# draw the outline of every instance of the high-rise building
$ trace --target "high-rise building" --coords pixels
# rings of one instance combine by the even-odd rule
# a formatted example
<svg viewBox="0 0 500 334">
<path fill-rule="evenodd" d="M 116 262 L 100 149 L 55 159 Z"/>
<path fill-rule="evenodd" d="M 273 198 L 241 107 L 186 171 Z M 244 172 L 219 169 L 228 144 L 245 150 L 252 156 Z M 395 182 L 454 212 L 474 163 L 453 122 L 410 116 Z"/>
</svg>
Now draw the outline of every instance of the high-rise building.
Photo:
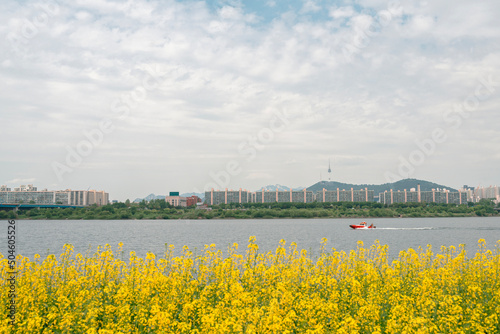
<svg viewBox="0 0 500 334">
<path fill-rule="evenodd" d="M 171 205 L 171 206 L 178 207 L 176 206 L 186 207 L 187 205 L 187 199 L 188 198 L 177 195 L 180 193 L 176 192 L 172 192 L 169 194 L 175 194 L 173 195 L 166 196 L 165 201 Z"/>
<path fill-rule="evenodd" d="M 491 186 L 487 187 L 477 187 L 474 189 L 473 196 L 473 201 L 477 202 L 478 201 L 482 199 L 491 199 L 498 203 L 500 202 L 500 187 L 496 186 Z"/>
<path fill-rule="evenodd" d="M 321 202 L 338 202 L 342 201 L 355 202 L 372 202 L 374 198 L 374 190 L 368 190 L 367 188 L 359 190 L 355 190 L 352 188 L 349 190 L 341 189 L 337 188 L 337 190 L 328 190 L 324 189 L 316 193 L 316 201 Z"/>
<path fill-rule="evenodd" d="M 251 194 L 246 190 L 241 189 L 237 190 L 228 190 L 227 188 L 223 191 L 211 189 L 211 191 L 205 192 L 205 203 L 209 205 L 214 205 L 234 203 L 247 203 L 251 201 Z"/>
<path fill-rule="evenodd" d="M 63 190 L 49 191 L 45 189 L 40 191 L 31 185 L 21 185 L 12 191 L 4 185 L 0 189 L 0 203 L 5 204 L 40 204 L 45 205 L 55 204 L 80 206 L 99 205 L 105 205 L 109 203 L 109 194 L 103 191 L 89 190 L 73 190 L 69 189 Z"/>
<path fill-rule="evenodd" d="M 478 200 L 479 199 L 475 199 L 474 192 L 474 188 L 472 187 L 467 186 L 469 185 L 464 185 L 459 191 L 467 194 L 467 201 L 470 202 L 477 202 Z"/>
<path fill-rule="evenodd" d="M 213 205 L 235 203 L 263 203 L 286 202 L 309 203 L 314 201 L 314 196 L 312 191 L 307 191 L 306 189 L 298 191 L 291 190 L 287 191 L 276 190 L 276 191 L 263 190 L 255 192 L 250 192 L 246 190 L 239 189 L 238 191 L 228 190 L 213 190 L 205 192 L 205 203 L 209 205 Z"/>
<path fill-rule="evenodd" d="M 415 202 L 456 204 L 467 204 L 467 193 L 462 191 L 454 192 L 444 189 L 433 189 L 430 191 L 421 191 L 419 184 L 416 191 L 413 187 L 409 192 L 405 189 L 402 191 L 393 191 L 392 189 L 379 194 L 379 202 L 386 204 Z"/>
<path fill-rule="evenodd" d="M 500 187 L 496 186 L 491 186 L 491 185 L 488 187 L 476 187 L 474 190 L 474 196 L 480 199 L 497 199 L 497 198 L 500 194 Z"/>
<path fill-rule="evenodd" d="M 186 200 L 186 206 L 191 206 L 198 205 L 196 204 L 202 202 L 202 201 L 198 196 L 192 195 L 194 196 L 187 197 Z"/>
<path fill-rule="evenodd" d="M 288 202 L 299 203 L 309 203 L 314 201 L 314 196 L 312 191 L 307 191 L 306 189 L 300 190 L 293 190 L 291 189 L 286 191 L 277 189 L 274 191 L 264 190 L 255 192 L 255 203 L 271 203 L 275 202 L 284 203 Z"/>
<path fill-rule="evenodd" d="M 15 188 L 14 189 L 15 192 L 24 191 L 22 192 L 31 191 L 37 191 L 37 187 L 35 187 L 31 184 L 27 185 L 20 185 L 19 187 Z"/>
</svg>

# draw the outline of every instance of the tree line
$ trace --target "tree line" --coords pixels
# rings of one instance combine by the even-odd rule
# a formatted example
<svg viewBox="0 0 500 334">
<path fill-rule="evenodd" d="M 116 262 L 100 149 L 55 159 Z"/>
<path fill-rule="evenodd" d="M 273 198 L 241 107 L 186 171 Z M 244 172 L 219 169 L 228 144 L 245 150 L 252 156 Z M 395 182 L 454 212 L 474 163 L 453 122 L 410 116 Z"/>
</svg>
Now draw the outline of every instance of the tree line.
<svg viewBox="0 0 500 334">
<path fill-rule="evenodd" d="M 284 203 L 235 203 L 215 205 L 202 209 L 194 207 L 173 207 L 163 199 L 156 199 L 148 202 L 132 203 L 129 200 L 101 206 L 92 206 L 81 208 L 43 208 L 21 209 L 16 212 L 12 210 L 0 210 L 0 219 L 89 219 L 110 220 L 133 219 L 241 219 L 264 218 L 340 218 L 413 217 L 455 217 L 478 216 L 499 216 L 500 205 L 496 205 L 490 200 L 484 199 L 477 203 L 470 202 L 463 205 L 430 203 L 397 203 L 390 205 L 374 202 L 342 202 Z"/>
</svg>

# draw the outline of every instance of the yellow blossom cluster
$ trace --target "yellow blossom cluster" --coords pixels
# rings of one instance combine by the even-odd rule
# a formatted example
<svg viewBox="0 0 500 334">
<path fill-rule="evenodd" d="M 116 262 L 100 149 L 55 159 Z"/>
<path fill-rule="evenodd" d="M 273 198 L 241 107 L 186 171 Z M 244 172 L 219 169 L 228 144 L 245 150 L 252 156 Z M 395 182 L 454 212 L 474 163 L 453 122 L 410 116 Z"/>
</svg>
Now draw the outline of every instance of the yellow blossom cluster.
<svg viewBox="0 0 500 334">
<path fill-rule="evenodd" d="M 487 249 L 484 240 L 479 240 L 479 249 L 474 256 L 468 257 L 464 247 L 443 247 L 435 254 L 432 248 L 402 251 L 397 259 L 388 261 L 388 247 L 377 242 L 367 249 L 360 241 L 356 250 L 348 252 L 326 249 L 326 238 L 322 242 L 320 255 L 313 257 L 293 243 L 287 247 L 283 239 L 274 252 L 261 253 L 254 237 L 250 237 L 248 247 L 243 254 L 238 254 L 238 245 L 234 244 L 225 255 L 213 245 L 207 245 L 198 256 L 185 246 L 181 254 L 174 256 L 174 246 L 169 246 L 161 259 L 150 253 L 144 258 L 137 257 L 134 252 L 124 261 L 121 243 L 115 254 L 108 245 L 93 254 L 74 254 L 72 245 L 66 245 L 60 257 L 51 255 L 42 260 L 38 255 L 32 260 L 18 255 L 16 262 L 16 320 L 14 325 L 9 322 L 7 307 L 9 301 L 6 281 L 10 271 L 5 258 L 0 253 L 1 290 L 0 333 L 281 333 L 500 333 L 500 240 L 492 251 Z"/>
</svg>

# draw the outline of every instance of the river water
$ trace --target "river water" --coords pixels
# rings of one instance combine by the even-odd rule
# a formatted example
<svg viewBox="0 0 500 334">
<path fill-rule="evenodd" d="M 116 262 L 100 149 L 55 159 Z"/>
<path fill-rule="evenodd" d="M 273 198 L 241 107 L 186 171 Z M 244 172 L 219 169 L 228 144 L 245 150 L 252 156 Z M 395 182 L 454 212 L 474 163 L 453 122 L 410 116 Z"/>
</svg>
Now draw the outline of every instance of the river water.
<svg viewBox="0 0 500 334">
<path fill-rule="evenodd" d="M 319 253 L 320 242 L 322 238 L 328 238 L 327 249 L 343 250 L 347 252 L 356 248 L 358 241 L 363 241 L 366 248 L 378 240 L 382 244 L 389 245 L 389 255 L 391 259 L 397 257 L 401 250 L 424 248 L 431 244 L 435 253 L 439 252 L 441 246 L 458 246 L 464 243 L 470 257 L 478 250 L 478 239 L 485 239 L 487 248 L 493 250 L 500 239 L 500 217 L 468 217 L 466 218 L 388 218 L 366 219 L 368 224 L 374 223 L 377 228 L 373 230 L 351 230 L 348 225 L 359 223 L 363 219 L 263 219 L 241 220 L 45 220 L 16 220 L 16 253 L 33 259 L 34 254 L 40 254 L 43 258 L 50 254 L 60 255 L 64 244 L 73 244 L 76 253 L 94 252 L 98 246 L 108 244 L 116 251 L 119 242 L 123 242 L 125 255 L 134 250 L 138 256 L 144 257 L 148 251 L 162 257 L 167 244 L 173 244 L 178 252 L 185 245 L 199 253 L 206 244 L 214 244 L 220 249 L 224 251 L 234 243 L 239 243 L 239 253 L 244 253 L 250 236 L 255 236 L 261 252 L 275 250 L 281 239 L 287 240 L 287 245 L 295 241 L 300 249 L 307 249 L 313 256 Z M 0 251 L 5 257 L 7 246 L 6 237 L 1 239 Z M 1 221 L 3 232 L 7 236 L 7 221 Z"/>
</svg>

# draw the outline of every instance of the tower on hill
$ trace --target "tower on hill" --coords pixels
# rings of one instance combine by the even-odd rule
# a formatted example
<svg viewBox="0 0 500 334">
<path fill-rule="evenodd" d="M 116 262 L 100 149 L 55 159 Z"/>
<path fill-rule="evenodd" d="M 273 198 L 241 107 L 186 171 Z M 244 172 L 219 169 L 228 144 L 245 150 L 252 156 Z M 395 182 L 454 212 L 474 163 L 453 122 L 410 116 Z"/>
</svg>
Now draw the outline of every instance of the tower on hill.
<svg viewBox="0 0 500 334">
<path fill-rule="evenodd" d="M 328 180 L 331 181 L 331 167 L 330 158 L 329 160 L 328 175 Z"/>
</svg>

